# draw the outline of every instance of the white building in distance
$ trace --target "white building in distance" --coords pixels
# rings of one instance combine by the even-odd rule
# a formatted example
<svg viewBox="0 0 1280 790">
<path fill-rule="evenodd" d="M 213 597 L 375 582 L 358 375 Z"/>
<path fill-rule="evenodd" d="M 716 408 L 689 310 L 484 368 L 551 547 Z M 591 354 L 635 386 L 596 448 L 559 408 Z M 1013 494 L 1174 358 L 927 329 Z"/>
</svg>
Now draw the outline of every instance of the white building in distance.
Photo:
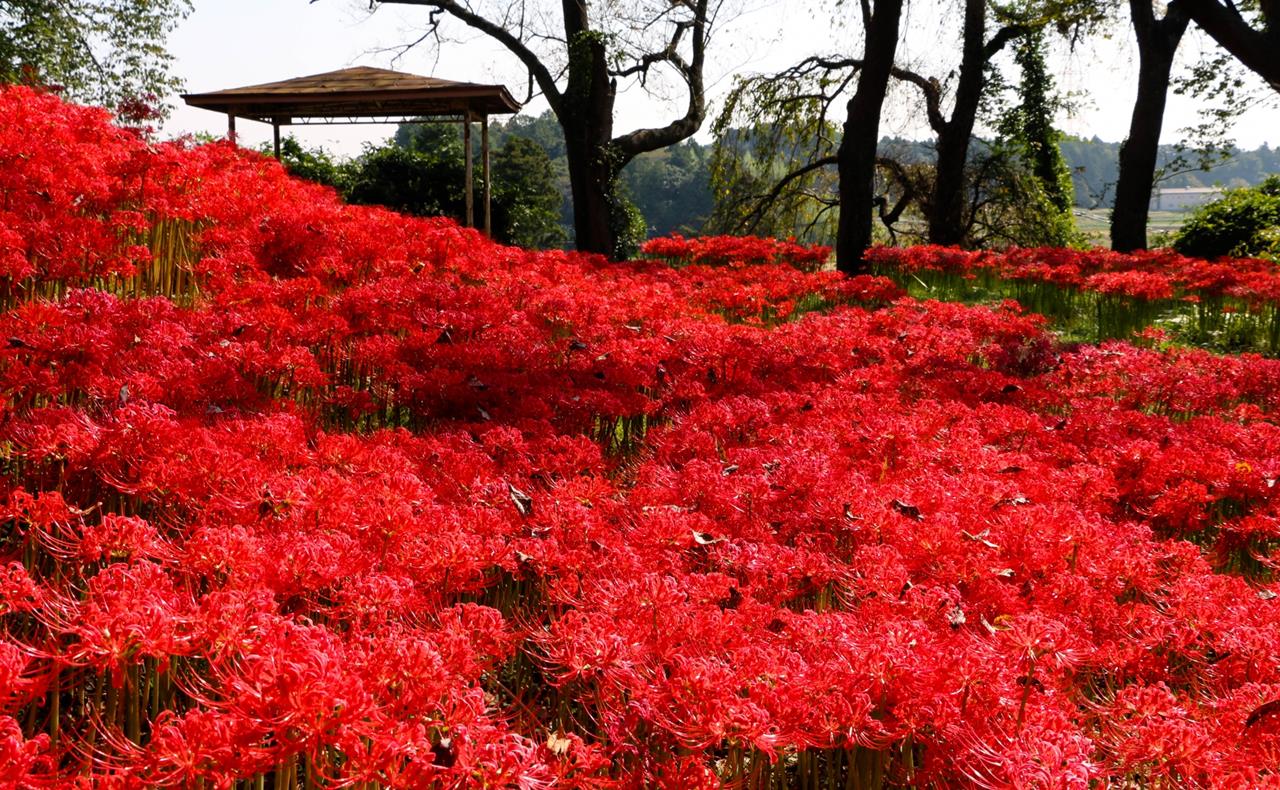
<svg viewBox="0 0 1280 790">
<path fill-rule="evenodd" d="M 1217 187 L 1162 188 L 1158 186 L 1153 190 L 1150 207 L 1153 211 L 1190 211 L 1216 199 L 1222 196 L 1224 189 Z"/>
</svg>

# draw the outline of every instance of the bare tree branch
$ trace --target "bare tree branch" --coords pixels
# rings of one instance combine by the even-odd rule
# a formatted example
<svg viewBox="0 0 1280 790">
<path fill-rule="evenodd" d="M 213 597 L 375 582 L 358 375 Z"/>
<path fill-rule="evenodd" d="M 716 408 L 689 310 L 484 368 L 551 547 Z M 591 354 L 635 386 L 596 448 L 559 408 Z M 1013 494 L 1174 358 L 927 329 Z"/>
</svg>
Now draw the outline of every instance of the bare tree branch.
<svg viewBox="0 0 1280 790">
<path fill-rule="evenodd" d="M 1184 8 L 1197 25 L 1248 68 L 1258 74 L 1276 91 L 1280 91 L 1280 59 L 1276 54 L 1280 41 L 1280 8 L 1273 2 L 1263 4 L 1263 30 L 1254 29 L 1230 1 L 1225 4 L 1216 0 L 1184 0 Z"/>
<path fill-rule="evenodd" d="M 521 38 L 502 25 L 483 16 L 453 0 L 376 0 L 383 3 L 424 6 L 446 13 L 467 25 L 497 40 L 522 62 L 554 110 L 558 110 L 562 100 L 562 94 L 552 74 L 539 57 L 526 44 Z"/>
<path fill-rule="evenodd" d="M 670 56 L 664 59 L 673 64 L 686 82 L 688 94 L 688 103 L 684 115 L 663 127 L 641 129 L 613 138 L 612 146 L 626 162 L 642 153 L 663 148 L 688 138 L 700 128 L 705 118 L 706 108 L 704 72 L 707 38 L 711 20 L 709 14 L 709 0 L 673 0 L 673 5 L 683 5 L 693 13 L 692 18 L 681 23 L 691 32 L 691 58 L 686 62 L 669 44 Z M 684 29 L 678 24 L 671 42 L 678 44 Z"/>
<path fill-rule="evenodd" d="M 905 210 L 915 198 L 915 190 L 914 185 L 901 163 L 894 159 L 886 157 L 877 157 L 877 164 L 890 172 L 898 183 L 902 187 L 903 193 L 892 209 L 885 211 L 888 202 L 886 198 L 882 200 L 879 213 L 882 223 L 892 232 L 892 225 L 898 221 Z"/>
<path fill-rule="evenodd" d="M 914 84 L 920 89 L 925 99 L 929 123 L 935 131 L 940 131 L 946 125 L 946 121 L 941 111 L 942 95 L 942 87 L 936 78 L 927 78 L 916 72 L 899 67 L 892 67 L 890 74 L 897 80 Z M 842 58 L 823 56 L 812 56 L 776 75 L 777 80 L 810 75 L 815 70 L 837 71 L 848 69 L 859 69 L 864 65 L 861 58 Z M 840 88 L 847 86 L 847 80 Z"/>
<path fill-rule="evenodd" d="M 1032 31 L 1030 26 L 1018 24 L 1003 26 L 984 46 L 984 58 L 989 61 L 1014 39 L 1026 35 Z"/>
</svg>

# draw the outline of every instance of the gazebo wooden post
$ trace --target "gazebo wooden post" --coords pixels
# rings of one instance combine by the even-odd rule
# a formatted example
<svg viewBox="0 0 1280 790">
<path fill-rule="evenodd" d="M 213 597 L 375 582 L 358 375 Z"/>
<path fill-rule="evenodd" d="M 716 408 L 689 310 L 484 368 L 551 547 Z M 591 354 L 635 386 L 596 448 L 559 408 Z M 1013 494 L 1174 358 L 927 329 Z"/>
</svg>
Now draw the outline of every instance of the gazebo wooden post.
<svg viewBox="0 0 1280 790">
<path fill-rule="evenodd" d="M 228 113 L 228 132 L 227 139 L 234 144 L 236 143 L 236 116 L 232 113 Z"/>
<path fill-rule="evenodd" d="M 483 199 L 483 228 L 486 235 L 492 237 L 492 222 L 491 199 L 492 195 L 491 180 L 489 117 L 487 113 L 482 116 L 482 155 Z"/>
<path fill-rule="evenodd" d="M 274 154 L 278 161 L 281 157 L 281 132 L 279 119 L 272 119 L 273 132 Z"/>
<path fill-rule="evenodd" d="M 471 116 L 469 110 L 464 113 L 463 134 L 465 165 L 465 211 L 466 227 L 475 228 L 474 213 L 474 171 L 473 158 L 471 149 L 472 142 Z"/>
</svg>

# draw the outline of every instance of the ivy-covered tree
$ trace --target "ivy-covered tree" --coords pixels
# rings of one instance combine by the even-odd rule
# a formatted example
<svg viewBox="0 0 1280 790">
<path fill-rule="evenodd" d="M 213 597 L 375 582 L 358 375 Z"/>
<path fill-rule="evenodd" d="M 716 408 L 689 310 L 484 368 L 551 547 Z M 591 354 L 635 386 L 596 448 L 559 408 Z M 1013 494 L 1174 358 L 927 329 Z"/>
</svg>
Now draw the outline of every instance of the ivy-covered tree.
<svg viewBox="0 0 1280 790">
<path fill-rule="evenodd" d="M 1074 191 L 1069 171 L 1059 145 L 1062 135 L 1053 122 L 1061 103 L 1056 92 L 1055 81 L 1045 62 L 1045 39 L 1043 30 L 1035 29 L 1021 36 L 1014 57 L 1021 73 L 1017 89 L 1017 103 L 1007 111 L 1000 124 L 998 144 L 1009 148 L 1013 159 L 1013 175 L 1026 181 L 1019 191 L 1020 210 L 1024 216 L 1035 217 L 1039 227 L 1038 238 L 1028 240 L 1041 245 L 1064 246 L 1074 242 L 1075 234 L 1073 215 Z"/>
<path fill-rule="evenodd" d="M 172 57 L 165 48 L 167 36 L 191 10 L 190 0 L 0 0 L 0 81 L 29 82 L 60 88 L 71 99 L 125 110 L 129 115 L 139 115 L 144 106 L 157 107 L 160 100 L 180 85 L 170 71 Z"/>
</svg>

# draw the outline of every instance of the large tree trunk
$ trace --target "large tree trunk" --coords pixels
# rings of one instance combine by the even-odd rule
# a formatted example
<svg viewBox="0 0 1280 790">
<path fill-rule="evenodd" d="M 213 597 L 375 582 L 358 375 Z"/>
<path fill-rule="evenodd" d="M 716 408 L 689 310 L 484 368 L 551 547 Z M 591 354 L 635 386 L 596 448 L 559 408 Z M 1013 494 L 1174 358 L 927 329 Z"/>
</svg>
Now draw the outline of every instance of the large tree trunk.
<svg viewBox="0 0 1280 790">
<path fill-rule="evenodd" d="M 607 164 L 607 138 L 602 142 L 587 129 L 566 127 L 566 156 L 572 196 L 576 248 L 581 251 L 612 256 L 615 246 L 613 225 L 611 221 L 612 194 L 615 178 Z"/>
<path fill-rule="evenodd" d="M 989 58 L 986 40 L 986 0 L 965 0 L 965 17 L 963 31 L 962 57 L 953 113 L 938 134 L 936 170 L 928 220 L 928 235 L 931 243 L 946 245 L 960 244 L 964 239 L 969 224 L 965 215 L 968 186 L 966 174 L 970 144 L 985 84 L 985 67 Z"/>
<path fill-rule="evenodd" d="M 581 0 L 564 0 L 564 15 L 569 54 L 567 82 L 557 115 L 565 133 L 567 163 L 573 201 L 576 248 L 581 251 L 613 256 L 615 249 L 615 233 L 611 219 L 614 185 L 618 170 L 611 147 L 615 86 L 609 76 L 604 38 L 590 29 L 586 6 Z"/>
<path fill-rule="evenodd" d="M 1113 250 L 1123 252 L 1146 249 L 1149 209 L 1173 59 L 1189 20 L 1178 0 L 1172 0 L 1162 21 L 1155 20 L 1151 0 L 1129 0 L 1140 58 L 1137 94 L 1128 135 L 1120 150 L 1115 203 L 1111 219 L 1111 245 Z"/>
<path fill-rule="evenodd" d="M 837 234 L 837 269 L 848 274 L 860 274 L 868 270 L 863 256 L 872 239 L 873 210 L 875 203 L 874 184 L 880 121 L 896 52 L 903 0 L 876 0 L 872 13 L 865 20 L 865 54 L 855 94 L 849 101 L 838 158 L 840 209 Z"/>
</svg>

